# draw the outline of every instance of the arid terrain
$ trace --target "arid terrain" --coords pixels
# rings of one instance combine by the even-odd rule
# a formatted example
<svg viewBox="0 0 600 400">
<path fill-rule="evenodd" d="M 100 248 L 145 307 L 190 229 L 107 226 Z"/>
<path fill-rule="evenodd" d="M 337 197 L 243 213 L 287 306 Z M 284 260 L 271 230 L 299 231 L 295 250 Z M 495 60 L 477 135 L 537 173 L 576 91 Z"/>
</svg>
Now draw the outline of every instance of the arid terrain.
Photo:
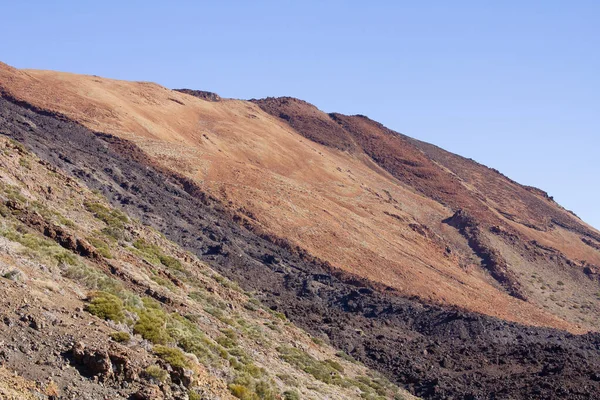
<svg viewBox="0 0 600 400">
<path fill-rule="evenodd" d="M 226 99 L 204 91 L 168 89 L 152 83 L 121 81 L 49 71 L 19 70 L 0 63 L 0 133 L 3 138 L 4 232 L 5 297 L 0 312 L 8 322 L 2 328 L 4 359 L 0 373 L 15 378 L 0 391 L 57 392 L 78 399 L 93 386 L 106 397 L 153 396 L 151 389 L 165 397 L 238 398 L 383 398 L 410 396 L 404 389 L 424 398 L 599 399 L 600 394 L 600 259 L 600 234 L 541 190 L 516 183 L 495 170 L 395 132 L 366 117 L 324 113 L 308 103 L 290 97 L 246 101 Z M 122 304 L 123 317 L 94 312 L 94 295 L 103 303 Z M 163 323 L 166 337 L 144 336 L 139 320 Z M 160 383 L 143 371 L 154 365 L 169 375 Z M 109 372 L 90 370 L 89 359 L 103 359 Z M 113 330 L 132 335 L 124 344 L 109 338 Z M 186 368 L 173 368 L 173 353 L 184 359 Z M 181 378 L 182 371 L 193 371 L 194 382 Z M 135 372 L 128 375 L 122 357 Z"/>
</svg>

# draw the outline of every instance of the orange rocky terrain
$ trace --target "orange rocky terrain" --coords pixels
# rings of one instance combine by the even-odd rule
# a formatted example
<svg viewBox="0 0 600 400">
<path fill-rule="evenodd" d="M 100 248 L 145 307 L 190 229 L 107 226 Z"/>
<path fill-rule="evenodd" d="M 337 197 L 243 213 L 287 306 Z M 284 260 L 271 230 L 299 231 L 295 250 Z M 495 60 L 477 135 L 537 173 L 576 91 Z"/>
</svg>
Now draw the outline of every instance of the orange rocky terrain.
<svg viewBox="0 0 600 400">
<path fill-rule="evenodd" d="M 174 91 L 152 83 L 123 81 L 48 71 L 22 70 L 0 65 L 0 88 L 5 94 L 39 108 L 59 113 L 93 130 L 132 141 L 156 163 L 186 177 L 244 217 L 256 229 L 286 240 L 334 267 L 396 290 L 401 295 L 418 297 L 426 301 L 458 307 L 520 323 L 560 328 L 576 332 L 600 328 L 600 322 L 592 316 L 600 311 L 598 273 L 600 262 L 600 233 L 563 208 L 538 189 L 522 186 L 490 168 L 396 133 L 363 116 L 328 114 L 303 101 L 287 98 L 247 101 L 213 98 Z"/>
</svg>

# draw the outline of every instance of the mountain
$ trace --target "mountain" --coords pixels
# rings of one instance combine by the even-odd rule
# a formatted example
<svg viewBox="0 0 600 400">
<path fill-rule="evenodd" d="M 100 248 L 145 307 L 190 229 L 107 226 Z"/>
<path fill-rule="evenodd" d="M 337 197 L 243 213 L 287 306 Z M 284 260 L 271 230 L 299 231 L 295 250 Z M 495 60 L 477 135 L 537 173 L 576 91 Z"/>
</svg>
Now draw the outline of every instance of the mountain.
<svg viewBox="0 0 600 400">
<path fill-rule="evenodd" d="M 495 170 L 398 133 L 366 117 L 324 113 L 308 103 L 292 98 L 271 98 L 247 101 L 224 99 L 213 93 L 194 90 L 171 90 L 152 83 L 123 81 L 48 71 L 18 70 L 3 64 L 0 68 L 0 133 L 23 145 L 46 165 L 99 196 L 129 221 L 138 221 L 135 230 L 153 229 L 172 242 L 154 243 L 160 236 L 147 241 L 161 249 L 179 246 L 237 284 L 273 313 L 283 313 L 291 322 L 310 333 L 329 356 L 314 353 L 311 357 L 325 364 L 331 354 L 350 355 L 422 398 L 550 398 L 555 397 L 594 398 L 600 387 L 599 366 L 600 256 L 600 233 L 560 206 L 543 190 L 520 185 Z M 305 379 L 317 379 L 303 357 L 287 354 L 288 347 L 307 350 L 313 341 L 286 344 L 277 354 L 261 348 L 251 350 L 252 362 L 268 370 L 270 363 L 296 366 Z M 304 398 L 326 398 L 340 388 L 337 395 L 390 396 L 394 385 L 386 383 L 378 395 L 371 386 L 350 386 L 325 379 L 330 386 L 314 394 L 310 382 L 298 388 Z M 127 266 L 133 276 L 143 271 L 179 297 L 191 291 L 162 273 L 161 258 Z M 127 256 L 144 259 L 145 245 L 135 246 L 137 236 L 116 240 Z M 120 268 L 106 267 L 103 261 L 92 267 L 130 285 Z M 287 383 L 274 374 L 265 379 L 273 390 L 283 393 Z M 225 388 L 242 379 L 228 369 L 219 374 Z M 83 201 L 61 204 L 61 215 L 81 210 Z M 174 314 L 183 314 L 167 298 L 152 296 Z M 361 383 L 371 372 L 361 370 L 343 378 Z M 255 396 L 260 378 L 247 383 Z M 169 343 L 190 352 L 175 336 Z M 75 298 L 85 308 L 95 300 Z M 211 330 L 207 324 L 194 327 L 204 334 Z M 42 179 L 29 183 L 30 187 L 45 187 Z M 236 325 L 234 334 L 247 339 Z M 116 292 L 122 302 L 128 297 Z M 253 355 L 265 351 L 263 358 Z"/>
</svg>

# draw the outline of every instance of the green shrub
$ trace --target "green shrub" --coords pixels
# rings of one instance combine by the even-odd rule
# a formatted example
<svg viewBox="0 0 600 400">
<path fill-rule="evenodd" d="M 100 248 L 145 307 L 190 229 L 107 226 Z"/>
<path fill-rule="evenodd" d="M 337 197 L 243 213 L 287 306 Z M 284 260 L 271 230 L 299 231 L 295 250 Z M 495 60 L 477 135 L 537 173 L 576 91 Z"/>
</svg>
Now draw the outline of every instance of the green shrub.
<svg viewBox="0 0 600 400">
<path fill-rule="evenodd" d="M 255 378 L 260 378 L 266 375 L 267 374 L 265 369 L 257 366 L 252 363 L 250 363 L 242 367 L 242 371 Z"/>
<path fill-rule="evenodd" d="M 145 339 L 155 344 L 165 344 L 171 340 L 171 338 L 166 329 L 166 317 L 165 313 L 158 309 L 145 309 L 138 313 L 139 318 L 136 322 L 133 328 L 133 332 L 140 335 Z"/>
<path fill-rule="evenodd" d="M 0 189 L 8 199 L 18 203 L 24 203 L 28 200 L 21 194 L 21 190 L 18 186 L 7 184 L 2 182 L 1 184 L 0 182 Z"/>
<path fill-rule="evenodd" d="M 340 373 L 337 369 L 332 367 L 328 361 L 319 361 L 300 349 L 282 346 L 277 349 L 280 354 L 282 359 L 292 365 L 311 375 L 318 380 L 328 384 L 338 384 L 341 380 Z"/>
<path fill-rule="evenodd" d="M 293 390 L 288 390 L 283 393 L 283 396 L 284 400 L 300 400 L 300 397 L 297 391 L 292 389 Z"/>
<path fill-rule="evenodd" d="M 158 276 L 152 276 L 151 279 L 153 281 L 159 285 L 164 287 L 170 290 L 171 291 L 175 291 L 176 287 L 171 281 Z"/>
<path fill-rule="evenodd" d="M 119 343 L 128 342 L 131 338 L 130 334 L 126 332 L 114 332 L 110 334 L 111 339 Z"/>
<path fill-rule="evenodd" d="M 184 270 L 183 266 L 179 260 L 173 257 L 167 255 L 161 254 L 158 255 L 158 256 L 161 263 L 168 268 L 175 270 L 182 271 Z"/>
<path fill-rule="evenodd" d="M 122 292 L 122 283 L 98 270 L 89 267 L 84 264 L 78 264 L 76 265 L 68 266 L 62 271 L 63 276 L 81 283 L 89 289 L 94 290 L 98 290 L 115 294 Z"/>
<path fill-rule="evenodd" d="M 66 226 L 70 228 L 75 228 L 76 226 L 74 222 L 60 214 L 57 214 L 57 219 L 58 221 L 61 225 Z"/>
<path fill-rule="evenodd" d="M 122 300 L 112 294 L 105 292 L 99 291 L 93 293 L 90 297 L 89 304 L 86 305 L 86 310 L 92 314 L 106 320 L 110 319 L 116 322 L 124 322 L 123 304 Z"/>
<path fill-rule="evenodd" d="M 231 394 L 241 400 L 260 400 L 254 391 L 253 391 L 247 387 L 239 384 L 230 384 L 229 387 Z"/>
<path fill-rule="evenodd" d="M 243 373 L 236 377 L 233 383 L 228 386 L 232 394 L 242 400 L 274 400 L 280 398 L 270 383 L 264 380 L 257 380 L 247 374 Z"/>
<path fill-rule="evenodd" d="M 73 266 L 77 264 L 77 257 L 73 254 L 69 252 L 62 250 L 64 251 L 59 251 L 54 254 L 54 258 L 60 266 L 62 264 L 66 265 L 70 265 Z"/>
<path fill-rule="evenodd" d="M 90 212 L 98 219 L 104 222 L 107 226 L 122 229 L 126 226 L 124 225 L 130 221 L 123 212 L 115 209 L 111 209 L 100 203 L 90 202 L 85 202 L 84 205 L 86 209 Z"/>
<path fill-rule="evenodd" d="M 108 238 L 112 241 L 116 242 L 122 240 L 126 239 L 125 231 L 121 228 L 120 228 L 108 226 L 101 230 L 101 234 Z"/>
<path fill-rule="evenodd" d="M 30 170 L 31 168 L 31 162 L 24 157 L 21 157 L 19 160 L 19 165 L 25 168 L 26 169 Z"/>
<path fill-rule="evenodd" d="M 138 239 L 133 243 L 133 247 L 137 250 L 136 253 L 147 261 L 151 263 L 156 265 L 161 264 L 168 268 L 180 271 L 183 271 L 184 269 L 180 261 L 174 257 L 164 254 L 160 247 L 156 245 L 147 243 L 144 239 Z"/>
<path fill-rule="evenodd" d="M 106 258 L 112 258 L 112 253 L 111 255 L 109 244 L 104 241 L 98 238 L 87 237 L 87 241 L 94 246 L 99 254 Z"/>
<path fill-rule="evenodd" d="M 275 390 L 272 387 L 268 382 L 262 380 L 255 383 L 255 385 L 254 390 L 259 399 L 268 400 L 273 400 L 277 398 Z"/>
<path fill-rule="evenodd" d="M 229 329 L 225 329 L 221 331 L 224 335 L 216 339 L 216 342 L 222 346 L 226 348 L 233 348 L 238 346 L 237 340 L 237 336 L 233 330 Z"/>
<path fill-rule="evenodd" d="M 188 396 L 189 400 L 203 400 L 203 398 L 201 395 L 194 391 L 190 390 L 189 392 L 188 390 Z"/>
<path fill-rule="evenodd" d="M 189 362 L 182 351 L 178 348 L 162 346 L 163 345 L 156 345 L 153 349 L 154 354 L 155 354 L 173 367 L 185 368 L 189 368 Z"/>
<path fill-rule="evenodd" d="M 161 368 L 160 366 L 156 365 L 151 365 L 144 370 L 145 374 L 148 379 L 155 382 L 156 383 L 164 383 L 168 378 L 169 377 L 168 372 Z"/>
</svg>

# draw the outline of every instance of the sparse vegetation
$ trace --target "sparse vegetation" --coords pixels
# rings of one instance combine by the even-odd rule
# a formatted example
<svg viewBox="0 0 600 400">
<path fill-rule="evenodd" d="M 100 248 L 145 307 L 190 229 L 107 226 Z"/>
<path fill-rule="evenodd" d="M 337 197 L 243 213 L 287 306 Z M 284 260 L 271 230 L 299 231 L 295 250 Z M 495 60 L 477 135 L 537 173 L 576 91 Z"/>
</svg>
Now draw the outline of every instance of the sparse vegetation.
<svg viewBox="0 0 600 400">
<path fill-rule="evenodd" d="M 171 256 L 164 254 L 160 248 L 156 245 L 147 243 L 144 239 L 136 239 L 133 244 L 134 252 L 143 258 L 150 263 L 155 265 L 159 265 L 161 264 L 170 269 L 180 271 L 184 271 L 181 262 L 177 259 Z"/>
<path fill-rule="evenodd" d="M 145 339 L 155 344 L 165 344 L 172 340 L 172 339 L 166 329 L 166 315 L 162 310 L 153 308 L 147 308 L 138 312 L 139 319 L 135 324 L 133 328 L 133 332 L 140 335 Z"/>
<path fill-rule="evenodd" d="M 131 338 L 130 334 L 126 332 L 112 332 L 114 333 L 110 334 L 111 339 L 115 341 L 116 342 L 121 343 L 128 342 Z"/>
<path fill-rule="evenodd" d="M 19 160 L 19 165 L 29 170 L 31 169 L 31 162 L 27 159 L 25 157 L 21 157 Z"/>
<path fill-rule="evenodd" d="M 139 351 L 145 347 L 157 357 L 158 363 L 144 369 L 140 376 L 156 384 L 170 384 L 169 368 L 196 369 L 195 363 L 199 362 L 225 382 L 231 393 L 241 399 L 298 399 L 300 391 L 292 388 L 297 387 L 306 390 L 305 379 L 298 379 L 298 372 L 285 365 L 289 373 L 280 376 L 286 388 L 284 393 L 278 389 L 271 372 L 252 357 L 258 349 L 267 349 L 279 342 L 287 343 L 282 327 L 289 324 L 284 314 L 265 308 L 256 298 L 247 297 L 237 284 L 196 262 L 187 264 L 188 256 L 178 259 L 181 250 L 170 251 L 174 248 L 165 238 L 98 200 L 85 202 L 85 212 L 70 213 L 70 207 L 76 207 L 83 202 L 75 195 L 55 209 L 53 201 L 71 190 L 51 190 L 49 185 L 41 187 L 44 201 L 36 200 L 36 188 L 21 192 L 20 187 L 0 183 L 1 199 L 14 201 L 31 210 L 48 222 L 70 228 L 65 231 L 77 238 L 84 238 L 102 257 L 117 259 L 111 262 L 82 257 L 66 249 L 20 222 L 20 207 L 9 208 L 0 200 L 0 214 L 6 218 L 0 222 L 0 233 L 8 239 L 21 244 L 19 256 L 23 254 L 44 265 L 43 273 L 59 273 L 72 281 L 67 283 L 62 279 L 46 284 L 42 278 L 26 268 L 25 284 L 30 282 L 40 288 L 48 286 L 52 292 L 43 291 L 48 295 L 70 292 L 62 289 L 80 287 L 89 290 L 84 310 L 101 319 L 111 321 L 108 325 L 114 329 L 106 338 L 118 343 L 138 344 L 139 340 L 133 340 L 132 334 L 139 335 L 153 345 L 142 342 Z M 148 278 L 182 295 L 190 293 L 184 317 L 177 312 L 168 312 L 163 304 L 150 297 L 137 295 L 138 289 L 147 289 Z M 326 382 L 326 374 L 339 375 L 345 370 L 336 360 L 319 361 L 307 355 L 310 361 L 303 364 L 304 370 Z M 145 284 L 132 291 L 128 287 L 134 281 L 129 281 L 126 287 L 119 279 L 124 274 L 131 274 L 138 265 L 132 276 Z M 192 387 L 188 393 L 189 399 L 196 400 L 203 396 Z M 4 277 L 16 276 L 21 270 L 9 270 Z M 322 384 L 310 388 L 322 394 Z M 321 346 L 327 345 L 315 337 L 312 341 Z M 174 286 L 175 279 L 183 281 L 186 285 Z M 65 179 L 55 173 L 52 179 Z M 39 164 L 31 162 L 31 167 L 37 169 Z M 149 262 L 152 266 L 140 262 L 140 258 Z M 47 193 L 52 193 L 52 200 L 48 201 Z M 343 378 L 334 383 L 342 386 Z M 160 290 L 159 295 L 172 296 Z M 76 224 L 65 215 L 74 218 Z"/>
<path fill-rule="evenodd" d="M 123 229 L 129 221 L 128 217 L 124 213 L 120 211 L 115 209 L 111 209 L 100 203 L 88 201 L 84 203 L 85 208 L 90 212 L 97 218 L 105 223 L 109 227 Z"/>
<path fill-rule="evenodd" d="M 293 390 L 286 390 L 283 394 L 283 396 L 284 400 L 300 400 L 300 396 L 296 390 L 292 389 Z"/>
<path fill-rule="evenodd" d="M 153 281 L 159 285 L 164 287 L 172 291 L 176 291 L 176 286 L 170 281 L 161 277 L 157 276 L 152 276 L 151 279 Z"/>
<path fill-rule="evenodd" d="M 341 380 L 340 372 L 330 364 L 330 362 L 317 360 L 304 351 L 296 348 L 282 346 L 277 349 L 282 359 L 292 365 L 311 375 L 318 380 L 328 384 L 337 383 Z"/>
<path fill-rule="evenodd" d="M 125 317 L 123 303 L 121 299 L 114 295 L 106 292 L 98 291 L 93 293 L 89 297 L 89 302 L 86 306 L 86 310 L 92 314 L 97 316 L 100 318 L 117 322 L 123 322 Z"/>
<path fill-rule="evenodd" d="M 188 360 L 180 349 L 173 347 L 169 347 L 160 345 L 156 345 L 153 349 L 154 354 L 155 354 L 173 367 L 178 368 L 189 368 L 189 362 Z"/>
<path fill-rule="evenodd" d="M 30 255 L 48 261 L 52 260 L 58 264 L 77 265 L 77 256 L 61 247 L 52 241 L 33 233 L 23 233 L 27 230 L 22 227 L 18 227 L 23 230 L 20 232 L 16 229 L 7 228 L 0 230 L 0 235 L 5 237 L 8 239 L 19 243 L 30 251 Z"/>
<path fill-rule="evenodd" d="M 104 240 L 97 238 L 91 237 L 87 237 L 87 241 L 95 247 L 97 252 L 102 256 L 106 258 L 113 258 L 109 245 Z"/>
<path fill-rule="evenodd" d="M 203 400 L 203 399 L 202 395 L 192 390 L 188 391 L 188 396 L 189 400 Z"/>
<path fill-rule="evenodd" d="M 340 358 L 355 364 L 358 364 L 358 361 L 353 357 L 344 352 L 340 352 L 342 351 L 336 353 L 336 356 Z"/>
<path fill-rule="evenodd" d="M 122 291 L 122 284 L 119 282 L 96 269 L 91 268 L 82 263 L 76 263 L 78 264 L 65 266 L 62 272 L 63 276 L 78 282 L 91 290 L 98 290 L 110 293 L 114 295 L 119 295 Z"/>
<path fill-rule="evenodd" d="M 156 365 L 151 365 L 144 370 L 146 378 L 156 383 L 162 383 L 166 382 L 169 376 L 168 372 L 161 368 L 160 366 Z"/>
</svg>

